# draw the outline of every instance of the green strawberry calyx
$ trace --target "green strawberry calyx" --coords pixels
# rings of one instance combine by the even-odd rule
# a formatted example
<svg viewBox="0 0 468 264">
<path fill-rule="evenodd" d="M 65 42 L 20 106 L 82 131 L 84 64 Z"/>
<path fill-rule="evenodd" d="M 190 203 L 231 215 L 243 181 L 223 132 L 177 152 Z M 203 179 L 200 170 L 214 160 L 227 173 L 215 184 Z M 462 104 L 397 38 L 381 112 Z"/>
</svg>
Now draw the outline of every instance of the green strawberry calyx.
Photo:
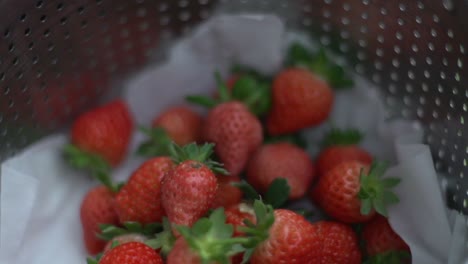
<svg viewBox="0 0 468 264">
<path fill-rule="evenodd" d="M 245 73 L 239 74 L 239 76 L 232 87 L 232 91 L 230 91 L 222 79 L 219 72 L 215 72 L 215 77 L 218 88 L 218 97 L 217 99 L 205 96 L 194 95 L 185 97 L 188 102 L 203 106 L 203 107 L 212 108 L 220 104 L 231 101 L 239 101 L 245 104 L 249 108 L 251 112 L 258 116 L 261 116 L 267 113 L 271 107 L 271 91 L 269 82 L 253 74 Z"/>
<path fill-rule="evenodd" d="M 149 237 L 153 236 L 162 229 L 162 224 L 157 222 L 143 225 L 137 222 L 125 222 L 122 227 L 120 227 L 108 224 L 100 224 L 99 227 L 101 231 L 97 236 L 101 239 L 106 241 L 110 241 L 115 238 L 122 235 L 131 234 L 140 234 Z"/>
<path fill-rule="evenodd" d="M 318 52 L 314 54 L 303 45 L 299 43 L 293 43 L 289 48 L 288 55 L 285 63 L 289 66 L 299 66 L 304 67 L 310 70 L 321 77 L 330 84 L 333 88 L 338 89 L 346 89 L 351 87 L 355 84 L 353 81 L 345 71 L 343 67 L 337 64 L 333 63 L 333 60 L 326 53 L 325 49 L 321 48 Z"/>
<path fill-rule="evenodd" d="M 209 158 L 214 154 L 214 148 L 215 144 L 211 143 L 206 143 L 202 145 L 198 145 L 194 142 L 181 147 L 173 142 L 169 147 L 169 152 L 175 164 L 179 164 L 182 162 L 190 160 L 195 161 L 202 163 L 211 169 L 215 173 L 219 174 L 228 175 L 228 171 L 223 168 L 223 164 L 220 163 Z"/>
<path fill-rule="evenodd" d="M 344 129 L 332 128 L 325 136 L 323 141 L 321 145 L 324 147 L 327 147 L 337 145 L 356 145 L 360 143 L 363 138 L 363 135 L 359 130 L 355 129 Z"/>
<path fill-rule="evenodd" d="M 165 129 L 161 127 L 157 127 L 147 128 L 140 125 L 139 129 L 142 133 L 149 137 L 149 139 L 140 145 L 137 150 L 137 155 L 147 157 L 166 156 L 170 154 L 169 151 L 170 145 L 172 144 L 172 140 L 169 136 Z"/>
<path fill-rule="evenodd" d="M 234 182 L 230 184 L 240 189 L 244 195 L 246 200 L 251 202 L 262 197 L 263 202 L 270 205 L 274 208 L 279 208 L 283 206 L 287 202 L 290 192 L 290 186 L 285 178 L 278 177 L 271 182 L 263 196 L 263 197 L 255 190 L 256 189 L 244 180 L 242 180 L 239 182 Z"/>
<path fill-rule="evenodd" d="M 155 237 L 146 241 L 144 243 L 154 249 L 161 249 L 161 251 L 160 251 L 163 256 L 167 256 L 171 250 L 176 240 L 176 238 L 172 232 L 171 225 L 169 221 L 166 217 L 164 217 L 162 222 L 162 226 L 163 230 L 155 235 Z"/>
<path fill-rule="evenodd" d="M 72 144 L 67 144 L 64 148 L 64 155 L 66 160 L 70 166 L 76 169 L 83 170 L 90 172 L 93 177 L 108 188 L 115 193 L 123 186 L 112 182 L 110 175 L 111 173 L 111 166 L 100 156 L 96 154 L 85 151 L 79 148 Z"/>
<path fill-rule="evenodd" d="M 176 226 L 176 228 L 192 250 L 198 254 L 203 263 L 210 263 L 214 262 L 219 263 L 230 263 L 229 258 L 234 255 L 245 250 L 240 244 L 239 238 L 233 238 L 234 229 L 231 224 L 226 224 L 226 218 L 223 207 L 215 210 L 207 217 L 201 218 L 190 228 L 186 226 Z M 246 240 L 244 237 L 242 240 Z"/>
<path fill-rule="evenodd" d="M 393 264 L 410 263 L 411 255 L 408 251 L 389 251 L 384 253 L 383 253 L 372 256 L 363 262 L 365 264 Z"/>
<path fill-rule="evenodd" d="M 401 179 L 393 177 L 383 178 L 382 177 L 386 170 L 386 164 L 379 162 L 374 162 L 371 166 L 367 175 L 362 169 L 360 176 L 360 189 L 358 193 L 358 197 L 361 202 L 361 215 L 367 215 L 374 209 L 380 214 L 386 217 L 388 216 L 387 207 L 392 204 L 398 203 L 399 199 L 396 194 L 391 191 L 392 188 L 398 185 L 401 181 Z"/>
</svg>

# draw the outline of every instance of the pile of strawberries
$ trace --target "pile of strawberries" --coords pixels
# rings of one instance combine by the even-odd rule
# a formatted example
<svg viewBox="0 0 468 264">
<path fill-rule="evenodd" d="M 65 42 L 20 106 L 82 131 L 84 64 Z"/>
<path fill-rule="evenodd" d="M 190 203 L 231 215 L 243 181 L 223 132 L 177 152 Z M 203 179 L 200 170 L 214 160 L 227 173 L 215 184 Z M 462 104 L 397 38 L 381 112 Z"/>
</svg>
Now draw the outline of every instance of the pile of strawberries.
<svg viewBox="0 0 468 264">
<path fill-rule="evenodd" d="M 365 150 L 357 146 L 362 135 L 357 131 L 332 129 L 324 139 L 321 154 L 313 158 L 305 151 L 301 131 L 306 128 L 316 127 L 326 121 L 333 107 L 335 89 L 349 88 L 353 85 L 341 67 L 332 63 L 322 51 L 315 55 L 298 44 L 293 44 L 290 49 L 284 68 L 273 76 L 263 76 L 251 70 L 237 67 L 227 81 L 216 74 L 218 90 L 210 96 L 188 96 L 186 100 L 209 108 L 207 115 L 203 116 L 187 106 L 178 105 L 167 109 L 156 117 L 149 128 L 140 128 L 148 137 L 135 154 L 148 157 L 130 176 L 127 182 L 119 183 L 112 181 L 112 169 L 121 164 L 129 151 L 129 145 L 135 126 L 126 104 L 121 100 L 116 100 L 86 112 L 76 119 L 72 127 L 70 144 L 65 147 L 66 160 L 75 168 L 85 170 L 100 182 L 84 196 L 80 211 L 84 243 L 89 254 L 88 263 L 113 264 L 250 263 L 254 264 L 283 263 L 344 263 L 410 263 L 410 251 L 404 241 L 393 231 L 386 218 L 388 206 L 399 201 L 391 189 L 401 181 L 396 178 L 382 178 L 386 165 L 377 161 Z M 323 210 L 328 218 L 312 223 L 305 216 L 307 212 L 288 209 L 289 203 L 305 198 Z"/>
</svg>

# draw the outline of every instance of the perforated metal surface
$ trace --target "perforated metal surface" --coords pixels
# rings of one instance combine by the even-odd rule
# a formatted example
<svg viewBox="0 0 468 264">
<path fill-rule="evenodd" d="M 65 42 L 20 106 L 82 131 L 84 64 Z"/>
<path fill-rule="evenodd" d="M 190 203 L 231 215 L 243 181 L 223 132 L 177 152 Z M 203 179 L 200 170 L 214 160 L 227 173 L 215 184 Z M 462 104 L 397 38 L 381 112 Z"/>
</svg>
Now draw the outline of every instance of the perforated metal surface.
<svg viewBox="0 0 468 264">
<path fill-rule="evenodd" d="M 214 1 L 210 0 L 150 1 L 146 0 L 40 1 L 20 1 L 4 0 L 0 5 L 0 154 L 0 160 L 12 155 L 39 137 L 63 127 L 75 116 L 113 93 L 109 88 L 163 53 L 174 38 L 186 32 L 215 12 L 234 13 L 248 11 L 276 13 L 284 18 L 289 27 L 306 29 L 319 38 L 321 43 L 339 52 L 358 73 L 366 76 L 381 87 L 385 95 L 389 118 L 400 116 L 421 120 L 426 127 L 426 140 L 431 146 L 438 170 L 446 172 L 449 182 L 449 206 L 468 213 L 468 123 L 468 58 L 466 54 L 468 47 L 467 34 L 462 28 L 468 24 L 463 15 L 467 9 L 463 1 L 442 1 L 302 0 L 291 1 L 233 0 Z"/>
</svg>

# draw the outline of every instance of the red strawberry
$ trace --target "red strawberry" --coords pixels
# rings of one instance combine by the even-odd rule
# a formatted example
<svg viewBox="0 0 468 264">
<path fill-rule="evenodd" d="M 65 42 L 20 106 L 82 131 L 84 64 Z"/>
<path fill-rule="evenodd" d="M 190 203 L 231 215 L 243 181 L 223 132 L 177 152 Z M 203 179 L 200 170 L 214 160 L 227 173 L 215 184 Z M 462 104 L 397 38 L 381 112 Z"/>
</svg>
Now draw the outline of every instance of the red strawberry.
<svg viewBox="0 0 468 264">
<path fill-rule="evenodd" d="M 320 242 L 316 230 L 312 224 L 307 221 L 304 217 L 292 211 L 284 209 L 276 209 L 274 213 L 270 212 L 265 214 L 265 219 L 261 219 L 257 213 L 257 220 L 260 226 L 267 219 L 274 214 L 274 222 L 268 230 L 268 235 L 266 239 L 256 246 L 250 260 L 250 264 L 262 264 L 273 263 L 277 264 L 286 263 L 313 263 L 309 261 L 313 259 L 319 254 Z"/>
<path fill-rule="evenodd" d="M 334 98 L 333 92 L 327 83 L 308 70 L 299 68 L 289 68 L 279 73 L 275 78 L 273 85 L 272 96 L 272 107 L 267 120 L 267 129 L 270 135 L 276 135 L 293 133 L 304 128 L 321 124 L 325 120 L 327 119 L 331 111 Z"/>
<path fill-rule="evenodd" d="M 190 226 L 207 213 L 212 206 L 217 192 L 218 184 L 215 172 L 223 172 L 223 170 L 215 167 L 219 164 L 207 159 L 212 155 L 213 144 L 206 144 L 199 148 L 194 142 L 181 148 L 172 144 L 172 156 L 176 163 L 176 167 L 165 176 L 162 183 L 162 204 L 170 222 L 176 225 L 183 225 Z"/>
<path fill-rule="evenodd" d="M 161 182 L 166 173 L 174 167 L 172 160 L 168 157 L 157 157 L 144 162 L 131 176 L 127 183 L 121 188 L 116 197 L 116 209 L 121 223 L 133 221 L 143 224 L 147 224 L 155 222 L 160 222 L 164 215 L 164 211 L 162 207 L 161 196 Z"/>
<path fill-rule="evenodd" d="M 245 105 L 240 102 L 233 101 L 221 104 L 210 111 L 206 119 L 203 135 L 205 140 L 215 143 L 215 150 L 221 161 L 229 172 L 234 175 L 238 175 L 244 169 L 251 154 L 260 146 L 263 139 L 262 128 L 260 122 L 249 110 Z"/>
<path fill-rule="evenodd" d="M 213 208 L 223 207 L 226 208 L 233 205 L 240 203 L 242 199 L 242 192 L 239 188 L 232 185 L 232 183 L 236 183 L 240 182 L 240 178 L 237 176 L 230 176 L 220 175 L 217 176 L 218 184 L 218 189 L 214 201 Z"/>
<path fill-rule="evenodd" d="M 381 164 L 376 163 L 371 166 L 355 161 L 341 163 L 320 178 L 317 185 L 314 190 L 313 198 L 327 214 L 345 223 L 354 223 L 365 222 L 371 219 L 375 214 L 375 210 L 381 214 L 386 216 L 386 207 L 390 204 L 398 202 L 398 198 L 389 189 L 395 186 L 399 183 L 399 179 L 395 178 L 380 179 L 385 171 L 385 167 Z"/>
<path fill-rule="evenodd" d="M 117 214 L 116 213 L 114 205 L 114 195 L 106 186 L 99 186 L 90 190 L 83 199 L 80 210 L 80 216 L 83 232 L 85 245 L 88 253 L 94 255 L 102 251 L 107 242 L 101 239 L 97 235 L 101 232 L 99 226 L 101 224 L 113 224 L 115 225 L 119 223 Z"/>
<path fill-rule="evenodd" d="M 160 127 L 164 129 L 168 135 L 171 140 L 177 144 L 182 146 L 192 142 L 196 142 L 200 140 L 201 135 L 202 121 L 203 121 L 201 116 L 192 110 L 184 106 L 178 106 L 167 109 L 156 118 L 153 120 L 152 125 L 154 127 Z"/>
<path fill-rule="evenodd" d="M 319 251 L 318 258 L 311 259 L 308 263 L 327 264 L 335 263 L 350 264 L 360 264 L 362 256 L 360 251 L 358 238 L 353 230 L 348 226 L 342 223 L 325 221 L 322 221 L 314 224 L 317 234 L 319 242 Z"/>
<path fill-rule="evenodd" d="M 111 250 L 113 244 L 117 243 L 117 245 L 119 245 L 132 242 L 139 242 L 144 243 L 148 238 L 145 236 L 141 234 L 135 233 L 131 233 L 127 234 L 124 234 L 116 237 L 112 239 L 108 242 L 107 243 L 104 249 L 104 254 Z"/>
<path fill-rule="evenodd" d="M 366 243 L 365 243 L 368 256 L 375 256 L 375 255 L 388 253 L 393 251 L 396 252 L 402 251 L 410 253 L 409 247 L 397 233 L 395 233 L 385 217 L 378 215 L 369 222 L 365 224 L 362 233 L 362 237 Z"/>
<path fill-rule="evenodd" d="M 189 246 L 183 237 L 179 237 L 176 241 L 172 249 L 168 255 L 167 257 L 166 264 L 178 264 L 182 263 L 187 264 L 202 264 L 201 259 L 198 254 L 195 253 Z"/>
<path fill-rule="evenodd" d="M 163 264 L 163 261 L 161 257 L 155 250 L 148 246 L 142 243 L 138 242 L 131 242 L 117 246 L 106 253 L 99 262 L 99 264 Z"/>
<path fill-rule="evenodd" d="M 87 112 L 78 117 L 73 124 L 71 134 L 71 142 L 77 147 L 82 150 L 96 154 L 100 156 L 113 166 L 120 164 L 125 156 L 129 145 L 130 139 L 133 129 L 133 123 L 132 118 L 126 105 L 122 100 L 117 100 L 94 109 Z"/>
<path fill-rule="evenodd" d="M 319 175 L 323 175 L 334 167 L 343 162 L 356 160 L 368 165 L 372 164 L 372 156 L 368 152 L 357 145 L 362 137 L 358 131 L 354 130 L 343 130 L 333 129 L 326 136 L 324 144 L 326 147 L 322 150 L 317 159 L 317 169 Z"/>
<path fill-rule="evenodd" d="M 297 199 L 305 195 L 315 175 L 314 167 L 311 160 L 306 152 L 302 149 L 292 144 L 283 142 L 281 143 L 269 144 L 261 146 L 250 160 L 247 169 L 247 179 L 250 184 L 258 190 L 265 193 L 272 182 L 277 178 L 285 178 L 291 190 L 289 196 L 290 199 Z"/>
<path fill-rule="evenodd" d="M 245 203 L 239 203 L 226 208 L 225 214 L 226 216 L 226 223 L 231 224 L 233 225 L 234 229 L 234 236 L 236 237 L 245 235 L 244 234 L 240 229 L 239 231 L 239 227 L 245 227 L 245 223 L 244 220 L 248 220 L 254 224 L 256 223 L 255 213 L 254 210 L 251 205 L 249 205 Z"/>
</svg>

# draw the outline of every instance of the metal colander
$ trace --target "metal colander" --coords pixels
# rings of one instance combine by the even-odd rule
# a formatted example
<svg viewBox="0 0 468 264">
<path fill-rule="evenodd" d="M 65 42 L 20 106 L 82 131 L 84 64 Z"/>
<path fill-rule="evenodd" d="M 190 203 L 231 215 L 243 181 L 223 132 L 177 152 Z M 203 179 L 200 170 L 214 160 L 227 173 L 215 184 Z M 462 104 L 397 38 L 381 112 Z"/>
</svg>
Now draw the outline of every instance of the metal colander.
<svg viewBox="0 0 468 264">
<path fill-rule="evenodd" d="M 119 83 L 127 77 L 147 64 L 161 59 L 174 39 L 188 32 L 201 21 L 218 12 L 231 13 L 246 11 L 275 13 L 282 17 L 290 28 L 304 29 L 315 35 L 322 44 L 341 54 L 357 73 L 373 81 L 382 89 L 386 99 L 388 118 L 401 117 L 420 120 L 425 127 L 425 140 L 431 146 L 437 170 L 445 174 L 449 183 L 447 200 L 449 207 L 468 214 L 468 78 L 468 35 L 464 27 L 468 26 L 468 20 L 462 17 L 468 9 L 468 1 L 366 0 L 221 0 L 71 0 L 1 0 L 0 8 L 0 161 L 12 155 L 40 137 L 64 127 L 79 113 L 118 92 Z M 118 88 L 111 91 L 108 87 Z"/>
</svg>

